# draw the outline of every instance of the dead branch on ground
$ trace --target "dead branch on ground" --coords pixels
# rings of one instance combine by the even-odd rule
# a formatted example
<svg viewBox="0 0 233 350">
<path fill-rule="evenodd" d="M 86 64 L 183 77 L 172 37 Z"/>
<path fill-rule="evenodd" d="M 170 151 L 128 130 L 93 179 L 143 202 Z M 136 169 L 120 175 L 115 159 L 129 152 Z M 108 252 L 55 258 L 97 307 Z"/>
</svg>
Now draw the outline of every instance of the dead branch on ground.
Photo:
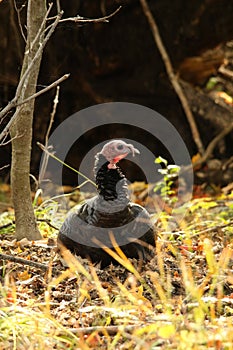
<svg viewBox="0 0 233 350">
<path fill-rule="evenodd" d="M 125 333 L 130 333 L 133 331 L 149 325 L 149 323 L 147 324 L 143 323 L 145 324 L 139 325 L 128 325 L 128 326 L 121 324 L 123 325 L 109 326 L 93 326 L 87 327 L 71 328 L 67 329 L 74 334 L 90 334 L 94 332 L 100 333 L 104 335 L 106 335 L 106 331 L 109 335 L 115 335 L 120 332 L 124 334 Z M 172 323 L 171 321 L 165 320 L 161 317 L 158 317 L 157 321 L 164 321 L 168 324 Z"/>
<path fill-rule="evenodd" d="M 14 262 L 28 266 L 35 267 L 43 270 L 46 271 L 49 269 L 49 266 L 41 263 L 39 263 L 32 261 L 21 258 L 11 255 L 4 254 L 0 254 L 0 259 L 4 260 L 8 260 L 9 261 Z"/>
</svg>

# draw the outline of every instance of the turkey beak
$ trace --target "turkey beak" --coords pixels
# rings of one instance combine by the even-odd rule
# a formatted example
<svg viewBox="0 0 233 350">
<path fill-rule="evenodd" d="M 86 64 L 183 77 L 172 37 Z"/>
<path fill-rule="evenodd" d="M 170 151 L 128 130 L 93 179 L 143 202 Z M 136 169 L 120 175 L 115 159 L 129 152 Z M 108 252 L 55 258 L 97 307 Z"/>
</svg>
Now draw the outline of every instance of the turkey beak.
<svg viewBox="0 0 233 350">
<path fill-rule="evenodd" d="M 137 154 L 140 154 L 140 151 L 133 146 L 132 144 L 128 144 L 127 146 L 130 151 L 130 154 L 131 152 L 133 157 L 134 157 L 136 153 Z"/>
</svg>

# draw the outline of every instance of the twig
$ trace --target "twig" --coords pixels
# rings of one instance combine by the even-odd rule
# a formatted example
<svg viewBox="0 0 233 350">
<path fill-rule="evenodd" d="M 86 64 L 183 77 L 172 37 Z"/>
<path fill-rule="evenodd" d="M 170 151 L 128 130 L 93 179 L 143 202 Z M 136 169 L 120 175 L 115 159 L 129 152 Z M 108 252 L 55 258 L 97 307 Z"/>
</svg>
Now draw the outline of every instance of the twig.
<svg viewBox="0 0 233 350">
<path fill-rule="evenodd" d="M 44 264 L 39 263 L 32 261 L 17 257 L 10 255 L 4 254 L 0 254 L 0 259 L 6 260 L 14 262 L 25 265 L 42 269 L 46 271 L 49 269 L 49 266 L 48 266 Z"/>
<path fill-rule="evenodd" d="M 59 228 L 53 225 L 50 221 L 51 220 L 45 219 L 38 219 L 37 217 L 36 221 L 39 222 L 46 222 L 44 223 L 49 224 L 47 225 L 54 229 L 59 230 Z"/>
<path fill-rule="evenodd" d="M 7 228 L 15 224 L 13 223 L 15 222 L 10 222 L 6 224 L 0 226 L 0 230 Z"/>
<path fill-rule="evenodd" d="M 220 140 L 229 133 L 233 130 L 233 123 L 231 123 L 231 124 L 224 128 L 221 133 L 218 134 L 209 144 L 201 158 L 194 163 L 193 162 L 193 167 L 195 167 L 202 164 L 208 160 L 212 153 L 214 149 Z"/>
<path fill-rule="evenodd" d="M 48 86 L 36 93 L 22 101 L 18 102 L 17 103 L 17 99 L 14 99 L 7 105 L 11 104 L 11 108 L 9 109 L 13 108 L 18 107 L 28 102 L 33 99 L 34 99 L 48 91 L 56 86 L 68 78 L 70 74 L 66 74 Z M 7 135 L 10 128 L 12 124 L 17 117 L 20 112 L 20 107 L 15 113 L 3 130 L 0 135 L 0 141 Z M 2 144 L 2 143 L 0 144 L 1 146 Z"/>
<path fill-rule="evenodd" d="M 152 323 L 146 323 L 148 324 L 143 323 L 145 324 L 126 325 L 106 326 L 94 326 L 90 327 L 70 328 L 67 330 L 75 334 L 80 334 L 78 333 L 85 334 L 89 334 L 93 332 L 97 332 L 99 333 L 106 334 L 106 331 L 109 335 L 113 335 L 118 333 L 119 332 L 131 332 L 137 329 L 142 329 L 140 328 L 145 327 L 151 324 Z M 156 317 L 156 322 L 161 321 L 168 323 L 173 323 L 169 320 L 166 320 L 162 317 L 158 317 L 157 319 Z"/>
<path fill-rule="evenodd" d="M 53 197 L 48 199 L 44 201 L 40 204 L 40 207 L 44 207 L 45 205 L 46 204 L 50 202 L 54 202 L 57 198 L 58 199 L 71 196 L 73 195 L 72 191 L 71 193 L 64 194 L 53 196 Z"/>
<path fill-rule="evenodd" d="M 90 19 L 82 17 L 78 15 L 75 17 L 71 17 L 63 19 L 60 20 L 59 23 L 70 21 L 77 23 L 77 22 L 82 23 L 108 23 L 110 18 L 111 18 L 117 14 L 120 10 L 122 7 L 123 6 L 119 6 L 114 12 L 109 15 L 99 18 L 94 19 Z"/>
<path fill-rule="evenodd" d="M 53 109 L 51 113 L 50 122 L 46 133 L 45 140 L 45 145 L 46 149 L 48 145 L 48 141 L 50 133 L 54 120 L 54 119 L 56 112 L 57 107 L 59 100 L 59 98 L 60 86 L 57 86 L 56 92 L 53 103 Z"/>
<path fill-rule="evenodd" d="M 59 13 L 61 11 L 60 0 L 56 0 L 57 12 Z"/>
<path fill-rule="evenodd" d="M 48 144 L 49 137 L 51 129 L 53 124 L 56 111 L 59 100 L 58 100 L 60 88 L 60 86 L 57 86 L 56 92 L 53 103 L 53 109 L 50 116 L 50 120 L 49 124 L 45 137 L 45 143 L 44 147 L 48 150 L 49 149 Z M 40 173 L 39 175 L 38 184 L 42 183 L 41 182 L 41 178 L 42 180 L 44 177 L 48 162 L 49 156 L 47 153 L 45 153 L 41 167 Z"/>
<path fill-rule="evenodd" d="M 218 68 L 218 72 L 225 76 L 226 77 L 231 79 L 232 81 L 233 79 L 233 71 L 230 70 L 224 67 L 224 65 L 221 65 L 219 69 Z"/>
<path fill-rule="evenodd" d="M 2 166 L 0 169 L 0 171 L 10 166 L 10 164 L 9 164 Z"/>
<path fill-rule="evenodd" d="M 59 230 L 59 228 L 53 225 L 50 220 L 46 219 L 41 219 L 37 218 L 36 221 L 39 222 L 45 222 L 49 226 L 54 229 Z M 0 230 L 7 228 L 15 224 L 15 221 L 14 220 L 11 222 L 0 226 Z"/>
<path fill-rule="evenodd" d="M 17 135 L 11 138 L 10 140 L 6 141 L 5 140 L 7 136 L 7 134 L 4 136 L 6 136 L 2 142 L 1 141 L 0 146 L 5 146 L 10 143 L 15 139 L 20 137 L 24 134 L 18 135 Z"/>
<path fill-rule="evenodd" d="M 219 134 L 213 139 L 210 142 L 201 158 L 199 159 L 195 162 L 189 165 L 182 166 L 180 170 L 179 175 L 185 174 L 185 173 L 194 169 L 195 169 L 195 167 L 199 166 L 206 162 L 211 156 L 214 149 L 220 140 L 230 132 L 233 130 L 233 123 L 231 123 L 231 124 L 224 128 L 223 131 Z M 227 189 L 228 185 L 226 188 Z"/>
<path fill-rule="evenodd" d="M 3 116 L 0 120 L 0 126 L 2 124 L 4 120 L 7 116 L 6 114 L 5 116 Z"/>
<path fill-rule="evenodd" d="M 224 164 L 222 168 L 224 170 L 226 170 L 228 167 L 229 169 L 229 167 L 233 162 L 233 156 L 232 156 L 225 162 L 224 163 Z"/>
<path fill-rule="evenodd" d="M 18 35 L 19 29 L 17 21 L 15 19 L 15 15 L 14 0 L 9 0 L 9 8 L 10 12 L 8 16 L 9 26 L 9 28 L 13 28 L 10 30 L 12 31 L 11 36 L 14 35 L 15 52 L 17 55 L 20 61 L 22 60 L 23 56 L 23 49 L 21 45 L 20 40 L 18 40 Z"/>
<path fill-rule="evenodd" d="M 71 75 L 69 74 L 65 74 L 60 78 L 55 81 L 43 89 L 34 94 L 35 95 L 30 96 L 21 102 L 17 103 L 16 106 L 19 106 L 28 102 L 31 100 L 36 98 L 42 94 L 43 94 L 48 91 L 54 87 L 55 87 L 65 80 Z"/>
<path fill-rule="evenodd" d="M 74 334 L 91 334 L 92 332 L 96 332 L 104 334 L 106 334 L 106 331 L 109 335 L 113 335 L 116 334 L 121 331 L 122 332 L 131 332 L 134 330 L 142 327 L 142 325 L 135 325 L 125 326 L 121 325 L 123 326 L 104 326 L 106 327 L 100 326 L 84 327 L 76 328 L 67 329 Z"/>
<path fill-rule="evenodd" d="M 221 191 L 225 194 L 229 193 L 232 189 L 233 191 L 233 182 L 231 182 L 231 183 L 221 189 Z"/>
<path fill-rule="evenodd" d="M 193 237 L 196 236 L 201 235 L 201 234 L 210 232 L 215 230 L 215 231 L 219 229 L 226 228 L 224 227 L 232 226 L 233 222 L 233 220 L 229 221 L 228 223 L 220 225 L 215 225 L 217 226 L 207 228 L 195 233 L 192 235 Z"/>
<path fill-rule="evenodd" d="M 47 28 L 48 32 L 45 37 L 43 41 L 39 47 L 36 53 L 20 80 L 16 92 L 15 97 L 9 102 L 7 106 L 0 111 L 0 119 L 5 115 L 13 108 L 29 101 L 32 97 L 20 102 L 17 100 L 23 96 L 22 92 L 22 88 L 25 84 L 25 82 L 29 74 L 32 69 L 35 62 L 37 60 L 51 36 L 59 22 L 65 21 L 84 22 L 88 23 L 89 22 L 106 22 L 118 12 L 121 10 L 121 5 L 118 9 L 109 15 L 101 18 L 93 19 L 85 19 L 82 17 L 78 16 L 61 20 L 62 14 L 63 16 L 63 11 L 60 11 L 56 17 L 52 25 Z M 7 126 L 0 135 L 0 140 L 5 136 L 13 122 L 18 116 L 20 110 L 18 110 L 11 119 Z M 38 33 L 36 39 L 42 32 L 42 30 L 46 20 L 48 20 L 48 15 L 51 9 L 52 5 L 50 3 L 47 13 Z M 46 90 L 41 90 L 36 97 L 48 90 L 50 88 L 46 88 Z M 62 81 L 58 81 L 56 85 L 57 85 Z M 32 45 L 34 45 L 35 39 Z"/>
<path fill-rule="evenodd" d="M 60 12 L 56 17 L 56 18 L 49 31 L 35 54 L 35 55 L 25 71 L 20 80 L 16 90 L 15 97 L 10 101 L 6 107 L 1 110 L 0 115 L 0 119 L 19 103 L 18 98 L 23 98 L 22 89 L 25 84 L 25 82 L 30 74 L 29 74 L 33 68 L 34 64 L 39 57 L 44 48 L 51 36 L 59 22 L 64 12 Z"/>
<path fill-rule="evenodd" d="M 44 26 L 45 27 L 48 16 L 52 8 L 53 4 L 54 3 L 50 3 L 48 9 L 44 18 L 37 33 L 37 34 L 34 39 L 30 46 L 30 50 L 32 50 L 35 44 L 39 41 L 39 37 L 40 37 L 44 30 Z"/>
<path fill-rule="evenodd" d="M 69 165 L 65 163 L 53 154 L 54 153 L 49 152 L 48 147 L 47 148 L 39 142 L 37 142 L 37 145 L 46 153 L 54 159 L 57 160 L 57 161 L 71 170 L 75 172 L 84 178 L 89 182 L 95 186 L 96 188 L 97 186 L 97 185 L 85 175 L 80 172 Z"/>
<path fill-rule="evenodd" d="M 6 143 L 5 140 L 7 138 L 10 126 L 12 125 L 13 121 L 17 119 L 18 115 L 20 114 L 21 108 L 18 108 L 15 112 L 14 114 L 8 123 L 3 130 L 0 135 L 0 142 L 2 139 L 2 143 L 1 141 L 0 146 L 2 146 Z"/>
<path fill-rule="evenodd" d="M 182 166 L 179 174 L 181 175 L 182 174 L 196 167 L 201 165 L 207 161 L 211 156 L 214 149 L 220 140 L 229 133 L 233 130 L 233 123 L 231 123 L 231 124 L 224 128 L 222 132 L 215 137 L 215 138 L 211 140 L 204 153 L 201 157 L 201 158 L 197 160 L 197 161 L 190 165 L 184 166 Z"/>
<path fill-rule="evenodd" d="M 204 153 L 204 149 L 199 133 L 194 117 L 190 108 L 186 97 L 182 89 L 174 72 L 171 62 L 161 38 L 157 25 L 153 16 L 146 0 L 140 0 L 141 5 L 145 16 L 147 19 L 149 24 L 156 44 L 158 48 L 164 63 L 168 76 L 173 87 L 180 100 L 190 126 L 194 141 L 196 144 L 198 151 L 201 155 Z"/>
<path fill-rule="evenodd" d="M 44 48 L 49 40 L 60 20 L 63 14 L 63 11 L 61 11 L 56 17 L 48 32 L 42 42 L 29 65 L 20 79 L 16 92 L 16 98 L 22 97 L 19 95 L 22 95 L 22 88 L 25 84 L 25 80 L 26 81 L 29 74 L 33 68 L 34 64 L 40 56 L 43 51 Z M 40 32 L 41 28 L 39 31 Z"/>
<path fill-rule="evenodd" d="M 18 23 L 20 30 L 22 36 L 26 44 L 26 38 L 23 30 L 20 16 L 20 12 L 21 12 L 25 5 L 22 5 L 20 9 L 17 7 L 16 0 L 14 0 L 14 7 L 17 14 Z"/>
</svg>

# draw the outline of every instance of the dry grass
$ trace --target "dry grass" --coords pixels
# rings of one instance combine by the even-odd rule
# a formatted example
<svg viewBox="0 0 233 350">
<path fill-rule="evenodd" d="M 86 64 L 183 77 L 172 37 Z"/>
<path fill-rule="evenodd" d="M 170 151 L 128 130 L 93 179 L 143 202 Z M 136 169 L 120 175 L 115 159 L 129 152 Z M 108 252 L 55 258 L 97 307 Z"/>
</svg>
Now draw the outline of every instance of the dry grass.
<svg viewBox="0 0 233 350">
<path fill-rule="evenodd" d="M 233 261 L 232 196 L 212 200 L 207 199 L 194 200 L 186 218 L 173 232 L 166 231 L 165 227 L 168 216 L 161 217 L 158 226 L 160 231 L 155 256 L 148 264 L 139 265 L 136 261 L 127 259 L 119 249 L 109 252 L 121 264 L 100 270 L 98 266 L 92 266 L 85 260 L 73 257 L 68 251 L 64 251 L 64 258 L 68 267 L 63 267 L 55 251 L 41 242 L 35 244 L 28 242 L 20 243 L 12 242 L 4 232 L 1 248 L 3 252 L 46 263 L 53 267 L 45 274 L 37 269 L 3 261 L 1 266 L 0 349 L 8 350 L 13 349 L 133 349 L 177 349 L 181 350 L 206 349 L 232 349 L 233 339 Z M 41 229 L 45 235 L 51 235 L 53 229 L 41 221 Z M 37 214 L 45 217 L 49 212 Z"/>
</svg>

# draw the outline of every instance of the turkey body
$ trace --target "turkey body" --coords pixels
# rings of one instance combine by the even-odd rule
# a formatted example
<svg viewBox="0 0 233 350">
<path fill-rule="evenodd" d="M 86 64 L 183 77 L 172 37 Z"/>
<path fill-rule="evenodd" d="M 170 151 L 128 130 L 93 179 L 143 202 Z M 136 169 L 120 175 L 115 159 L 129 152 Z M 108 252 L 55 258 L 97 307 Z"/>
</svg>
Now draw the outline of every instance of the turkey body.
<svg viewBox="0 0 233 350">
<path fill-rule="evenodd" d="M 93 263 L 101 262 L 101 268 L 108 265 L 112 262 L 117 262 L 107 253 L 100 247 L 105 246 L 114 249 L 114 241 L 128 258 L 133 258 L 147 260 L 152 254 L 151 246 L 155 246 L 155 233 L 148 212 L 141 206 L 133 203 L 129 201 L 128 187 L 126 179 L 120 168 L 116 165 L 110 168 L 108 160 L 99 152 L 96 157 L 95 168 L 95 172 L 98 194 L 92 198 L 87 200 L 69 213 L 62 226 L 59 232 L 58 239 L 58 246 L 62 244 L 72 252 L 84 258 L 88 258 Z"/>
</svg>

